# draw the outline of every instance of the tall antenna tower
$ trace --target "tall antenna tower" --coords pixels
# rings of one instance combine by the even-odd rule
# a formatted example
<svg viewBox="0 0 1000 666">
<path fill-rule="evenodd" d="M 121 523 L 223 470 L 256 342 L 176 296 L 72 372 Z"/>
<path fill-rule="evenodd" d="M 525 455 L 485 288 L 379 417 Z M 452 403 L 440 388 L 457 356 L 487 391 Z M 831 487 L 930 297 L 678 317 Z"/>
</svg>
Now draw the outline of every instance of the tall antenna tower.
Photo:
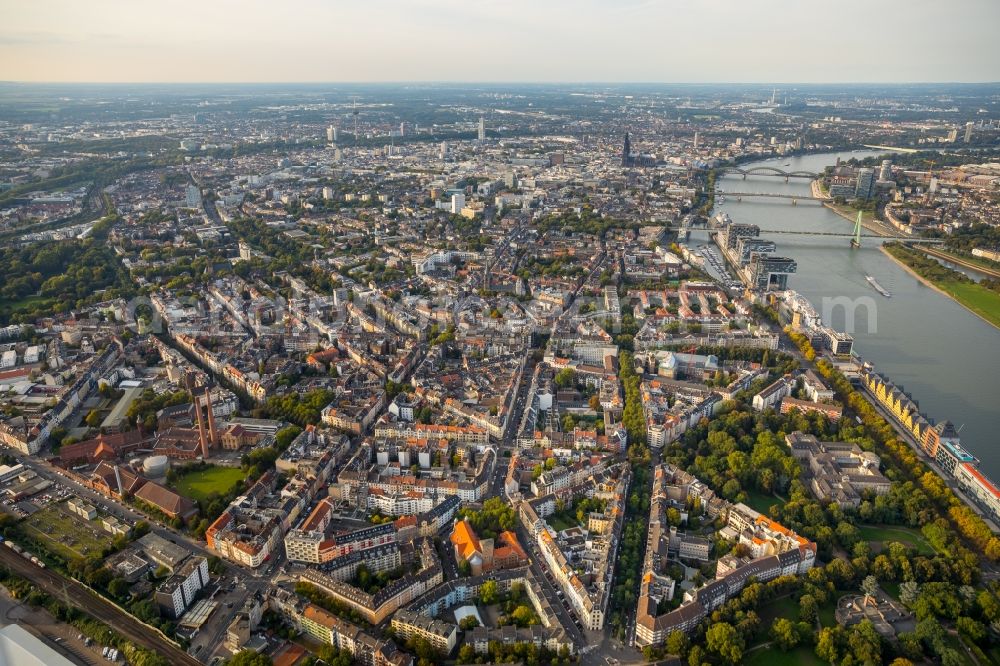
<svg viewBox="0 0 1000 666">
<path fill-rule="evenodd" d="M 357 107 L 357 96 L 353 96 L 353 110 L 352 112 L 354 124 L 354 142 L 357 146 L 358 136 L 358 119 L 359 113 Z"/>
</svg>

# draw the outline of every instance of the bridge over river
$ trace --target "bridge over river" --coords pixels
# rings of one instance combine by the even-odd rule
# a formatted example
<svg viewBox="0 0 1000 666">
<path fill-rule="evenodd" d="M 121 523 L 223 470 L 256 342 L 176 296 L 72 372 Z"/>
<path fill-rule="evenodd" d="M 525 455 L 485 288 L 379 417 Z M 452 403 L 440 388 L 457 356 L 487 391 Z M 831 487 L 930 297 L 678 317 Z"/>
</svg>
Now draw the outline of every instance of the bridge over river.
<svg viewBox="0 0 1000 666">
<path fill-rule="evenodd" d="M 926 238 L 916 238 L 909 236 L 900 236 L 877 234 L 859 234 L 844 232 L 827 232 L 803 230 L 784 230 L 768 229 L 760 228 L 760 234 L 778 234 L 812 236 L 846 238 L 869 238 L 878 239 L 889 242 L 897 241 L 912 244 L 922 244 L 935 245 L 944 243 L 944 239 Z"/>
<path fill-rule="evenodd" d="M 768 166 L 755 166 L 744 169 L 736 166 L 722 168 L 721 172 L 723 175 L 730 174 L 741 175 L 745 181 L 747 176 L 763 176 L 784 178 L 786 182 L 791 178 L 798 178 L 814 180 L 821 175 L 818 173 L 802 170 L 786 171 L 780 168 Z"/>
<path fill-rule="evenodd" d="M 828 202 L 833 200 L 829 197 L 818 197 L 811 195 L 798 195 L 774 193 L 756 192 L 726 192 L 722 190 L 717 190 L 716 194 L 735 198 L 740 202 L 744 197 L 753 198 L 774 198 L 790 200 L 794 204 L 802 200 L 812 200 L 820 202 Z"/>
</svg>

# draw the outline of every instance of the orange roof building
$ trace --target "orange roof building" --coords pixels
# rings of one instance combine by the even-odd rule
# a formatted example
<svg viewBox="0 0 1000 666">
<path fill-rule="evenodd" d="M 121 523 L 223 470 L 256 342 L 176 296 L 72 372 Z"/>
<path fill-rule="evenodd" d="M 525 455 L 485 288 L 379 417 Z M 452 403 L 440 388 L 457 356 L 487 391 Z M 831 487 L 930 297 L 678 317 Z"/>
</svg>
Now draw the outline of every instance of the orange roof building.
<svg viewBox="0 0 1000 666">
<path fill-rule="evenodd" d="M 527 565 L 528 561 L 528 557 L 526 552 L 517 539 L 516 535 L 510 531 L 503 531 L 498 538 L 499 544 L 494 548 L 493 557 L 493 569 L 505 569 L 514 568 Z"/>
<path fill-rule="evenodd" d="M 514 568 L 526 565 L 528 561 L 526 552 L 517 539 L 516 535 L 510 531 L 504 531 L 495 539 L 479 539 L 471 525 L 466 519 L 456 523 L 450 538 L 455 550 L 455 557 L 460 562 L 468 562 L 474 575 L 495 570 Z"/>
<path fill-rule="evenodd" d="M 483 550 L 483 546 L 474 530 L 467 520 L 457 521 L 450 538 L 453 544 L 456 558 L 459 562 L 465 561 L 469 563 L 474 575 L 479 575 L 485 570 L 490 570 L 486 566 L 486 555 Z M 492 556 L 492 539 L 489 552 Z"/>
</svg>

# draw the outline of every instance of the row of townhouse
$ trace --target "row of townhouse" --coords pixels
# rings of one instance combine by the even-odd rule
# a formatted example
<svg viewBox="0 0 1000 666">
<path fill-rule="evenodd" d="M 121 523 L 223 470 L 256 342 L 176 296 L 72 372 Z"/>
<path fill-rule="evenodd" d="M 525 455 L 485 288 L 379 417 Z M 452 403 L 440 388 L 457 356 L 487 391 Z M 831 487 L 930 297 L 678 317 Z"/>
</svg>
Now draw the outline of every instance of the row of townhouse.
<svg viewBox="0 0 1000 666">
<path fill-rule="evenodd" d="M 123 348 L 121 341 L 115 337 L 113 341 L 101 352 L 91 359 L 88 366 L 70 386 L 62 391 L 55 405 L 43 414 L 37 423 L 32 425 L 23 415 L 0 424 L 0 442 L 29 455 L 35 455 L 47 440 L 51 432 L 62 425 L 98 386 L 100 378 L 107 374 L 120 359 Z"/>
<path fill-rule="evenodd" d="M 642 382 L 642 397 L 647 426 L 647 440 L 651 448 L 661 449 L 680 438 L 687 430 L 697 425 L 703 419 L 711 418 L 722 405 L 724 399 L 717 393 L 713 392 L 690 402 L 677 401 L 672 407 L 666 407 L 667 403 L 665 393 L 658 388 L 659 381 Z"/>
<path fill-rule="evenodd" d="M 496 641 L 504 644 L 529 643 L 555 651 L 565 648 L 567 652 L 574 653 L 576 648 L 545 596 L 539 592 L 542 588 L 527 566 L 449 581 L 435 588 L 400 610 L 393 617 L 392 626 L 397 635 L 406 638 L 417 636 L 427 640 L 438 649 L 447 654 L 453 649 L 458 626 L 441 618 L 447 610 L 459 605 L 474 604 L 479 597 L 481 587 L 488 581 L 494 582 L 501 594 L 509 594 L 516 584 L 523 590 L 541 622 L 529 631 L 512 632 L 503 628 L 495 629 L 480 627 L 483 631 L 466 633 L 466 642 L 471 643 L 478 654 L 487 654 L 490 641 Z"/>
<path fill-rule="evenodd" d="M 608 456 L 594 455 L 589 456 L 567 465 L 560 465 L 545 471 L 536 479 L 531 482 L 531 492 L 538 497 L 559 494 L 571 488 L 579 486 L 596 475 L 603 473 L 614 460 Z"/>
<path fill-rule="evenodd" d="M 727 524 L 723 534 L 737 534 L 740 542 L 748 546 L 751 554 L 742 560 L 734 560 L 733 566 L 718 566 L 716 579 L 699 588 L 686 591 L 680 607 L 665 613 L 658 613 L 660 602 L 673 599 L 676 583 L 662 572 L 668 563 L 675 531 L 666 529 L 665 510 L 672 506 L 682 506 L 694 496 L 688 490 L 702 483 L 689 474 L 664 463 L 655 469 L 650 506 L 649 530 L 636 616 L 636 645 L 641 646 L 660 646 L 673 631 L 689 632 L 727 600 L 739 593 L 750 580 L 765 582 L 779 577 L 805 574 L 815 563 L 816 545 L 743 504 L 732 505 L 723 501 Z"/>
<path fill-rule="evenodd" d="M 447 478 L 419 477 L 406 473 L 396 464 L 382 466 L 371 463 L 371 446 L 362 446 L 354 458 L 337 477 L 337 491 L 341 498 L 361 508 L 370 508 L 369 495 L 374 491 L 388 495 L 405 496 L 412 493 L 434 497 L 438 502 L 442 498 L 453 495 L 463 502 L 478 502 L 486 496 L 496 455 L 493 449 L 488 449 L 478 458 L 474 475 L 470 478 L 464 473 L 450 474 Z M 427 511 L 426 507 L 414 503 L 413 508 L 419 508 L 420 512 Z M 383 500 L 376 499 L 374 506 Z M 386 502 L 398 500 L 386 498 Z"/>
<path fill-rule="evenodd" d="M 351 622 L 344 620 L 313 604 L 306 602 L 292 592 L 279 588 L 272 588 L 267 601 L 268 609 L 277 614 L 298 631 L 305 633 L 319 641 L 350 653 L 356 663 L 365 666 L 413 666 L 414 661 L 412 656 L 400 651 L 392 641 L 376 637 Z"/>
<path fill-rule="evenodd" d="M 392 582 L 372 595 L 318 570 L 308 570 L 300 574 L 300 581 L 310 583 L 339 602 L 356 611 L 369 623 L 376 625 L 384 621 L 397 610 L 443 582 L 443 570 L 431 539 L 423 539 L 418 545 L 417 551 L 420 559 L 420 569 L 415 573 L 409 574 Z"/>
<path fill-rule="evenodd" d="M 284 540 L 286 553 L 289 560 L 318 564 L 328 562 L 351 553 L 363 551 L 397 543 L 397 529 L 392 523 L 367 527 L 344 534 L 328 535 L 323 527 L 315 529 L 295 529 L 289 531 Z M 324 501 L 317 507 L 317 511 L 330 506 Z"/>
<path fill-rule="evenodd" d="M 324 423 L 336 429 L 357 435 L 364 433 L 378 417 L 385 405 L 386 395 L 384 391 L 373 391 L 356 394 L 352 393 L 343 393 L 321 411 L 321 418 Z"/>
<path fill-rule="evenodd" d="M 348 582 L 352 580 L 362 565 L 371 573 L 387 572 L 400 567 L 404 563 L 402 551 L 396 542 L 378 547 L 351 552 L 321 564 L 317 569 L 330 578 L 342 582 Z"/>
<path fill-rule="evenodd" d="M 243 495 L 235 499 L 206 531 L 207 545 L 226 559 L 255 569 L 266 561 L 285 535 L 299 519 L 321 488 L 325 487 L 331 475 L 336 459 L 330 449 L 336 445 L 332 441 L 324 445 L 318 444 L 311 430 L 306 432 L 310 441 L 302 441 L 298 445 L 289 447 L 280 459 L 284 468 L 296 472 L 282 487 L 278 487 L 280 476 L 274 471 L 269 471 Z"/>
<path fill-rule="evenodd" d="M 375 438 L 386 438 L 403 440 L 410 439 L 446 440 L 466 444 L 485 446 L 489 444 L 489 434 L 486 429 L 478 426 L 458 426 L 415 423 L 387 423 L 376 426 L 374 433 Z"/>
<path fill-rule="evenodd" d="M 478 426 L 485 429 L 492 438 L 499 439 L 503 437 L 506 422 L 506 418 L 509 414 L 509 410 L 504 410 L 505 417 L 503 421 L 487 412 L 477 410 L 452 398 L 449 398 L 444 401 L 444 409 L 445 411 L 467 419 Z M 507 395 L 510 395 L 509 386 Z M 506 399 L 502 403 L 507 404 Z"/>
<path fill-rule="evenodd" d="M 614 566 L 624 520 L 624 506 L 631 475 L 628 466 L 620 465 L 607 471 L 608 478 L 602 481 L 595 480 L 567 491 L 564 496 L 580 493 L 589 493 L 606 500 L 605 514 L 608 518 L 609 526 L 603 533 L 590 533 L 588 541 L 588 549 L 593 557 L 585 558 L 586 566 L 579 571 L 577 566 L 570 562 L 543 516 L 552 512 L 554 505 L 553 495 L 548 495 L 520 503 L 518 514 L 529 534 L 536 540 L 538 548 L 557 583 L 576 612 L 588 629 L 598 631 L 603 629 L 612 590 Z"/>
<path fill-rule="evenodd" d="M 958 433 L 949 420 L 934 424 L 921 413 L 917 404 L 909 395 L 886 378 L 866 368 L 860 374 L 861 385 L 869 396 L 876 400 L 898 425 L 903 426 L 927 455 L 934 460 L 946 475 L 946 480 L 954 478 L 966 493 L 993 518 L 1000 518 L 1000 493 L 995 485 L 978 467 L 980 461 L 962 447 Z"/>
<path fill-rule="evenodd" d="M 379 299 L 372 299 L 368 302 L 374 309 L 377 315 L 390 323 L 401 334 L 412 337 L 421 342 L 425 341 L 429 327 L 416 316 L 397 306 Z"/>
<path fill-rule="evenodd" d="M 418 516 L 404 517 L 392 523 L 364 527 L 357 530 L 332 534 L 327 533 L 333 511 L 329 499 L 324 498 L 296 529 L 289 530 L 284 539 L 286 555 L 289 560 L 321 564 L 352 553 L 399 543 L 408 543 L 419 537 L 432 537 L 451 521 L 460 505 L 459 498 L 449 495 Z"/>
<path fill-rule="evenodd" d="M 267 396 L 267 389 L 261 382 L 245 373 L 225 359 L 201 345 L 195 337 L 183 332 L 175 331 L 172 326 L 168 331 L 174 342 L 210 370 L 224 379 L 258 403 L 263 402 Z"/>
<path fill-rule="evenodd" d="M 766 582 L 782 576 L 794 575 L 801 566 L 804 554 L 797 549 L 780 554 L 761 557 L 696 589 L 685 592 L 682 604 L 676 609 L 664 614 L 657 614 L 657 598 L 650 593 L 654 582 L 653 576 L 644 575 L 640 587 L 640 595 L 636 617 L 636 642 L 637 646 L 662 645 L 673 631 L 690 632 L 704 619 L 743 589 L 749 581 Z"/>
</svg>

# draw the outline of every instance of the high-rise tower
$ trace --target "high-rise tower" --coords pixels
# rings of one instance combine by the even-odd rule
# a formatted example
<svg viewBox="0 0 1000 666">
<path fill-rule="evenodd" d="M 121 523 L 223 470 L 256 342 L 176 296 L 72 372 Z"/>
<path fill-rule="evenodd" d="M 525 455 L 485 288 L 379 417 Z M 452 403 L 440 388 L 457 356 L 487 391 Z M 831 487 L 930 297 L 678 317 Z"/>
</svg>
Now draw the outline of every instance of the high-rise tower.
<svg viewBox="0 0 1000 666">
<path fill-rule="evenodd" d="M 357 96 L 354 96 L 353 103 L 353 109 L 352 113 L 354 122 L 354 142 L 357 146 L 358 134 L 358 117 L 359 113 L 357 107 Z"/>
</svg>

